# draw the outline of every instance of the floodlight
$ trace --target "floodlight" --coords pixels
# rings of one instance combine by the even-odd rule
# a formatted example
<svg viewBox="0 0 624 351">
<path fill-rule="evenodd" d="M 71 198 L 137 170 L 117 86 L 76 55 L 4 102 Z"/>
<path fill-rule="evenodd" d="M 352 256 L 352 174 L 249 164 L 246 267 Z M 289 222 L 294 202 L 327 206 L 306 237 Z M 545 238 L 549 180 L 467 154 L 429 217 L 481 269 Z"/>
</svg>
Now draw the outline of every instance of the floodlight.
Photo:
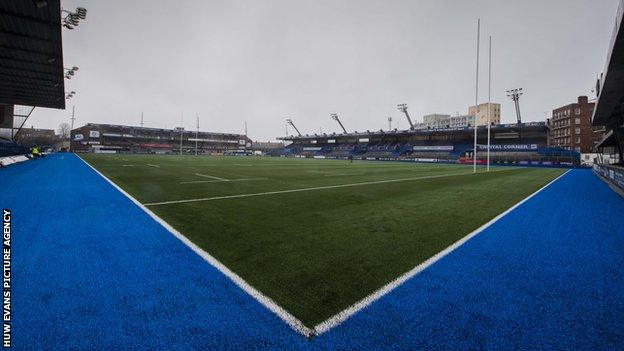
<svg viewBox="0 0 624 351">
<path fill-rule="evenodd" d="M 77 7 L 76 9 L 76 13 L 78 17 L 82 19 L 86 19 L 86 16 L 87 12 L 86 8 L 81 7 Z"/>
</svg>

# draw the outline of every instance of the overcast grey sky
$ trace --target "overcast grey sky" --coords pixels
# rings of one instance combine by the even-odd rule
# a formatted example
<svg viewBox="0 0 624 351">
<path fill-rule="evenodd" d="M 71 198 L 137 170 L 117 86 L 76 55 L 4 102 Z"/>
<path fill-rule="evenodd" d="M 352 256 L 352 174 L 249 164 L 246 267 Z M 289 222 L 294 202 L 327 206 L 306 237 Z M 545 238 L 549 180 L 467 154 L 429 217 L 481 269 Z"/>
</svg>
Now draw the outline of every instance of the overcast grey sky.
<svg viewBox="0 0 624 351">
<path fill-rule="evenodd" d="M 89 122 L 138 125 L 143 110 L 147 127 L 170 127 L 179 126 L 182 111 L 186 128 L 194 129 L 195 114 L 199 113 L 202 130 L 242 133 L 244 120 L 248 122 L 249 136 L 255 140 L 271 140 L 285 133 L 284 118 L 291 117 L 303 133 L 338 131 L 339 127 L 328 115 L 337 111 L 348 130 L 386 129 L 388 114 L 399 122 L 398 127 L 406 129 L 407 123 L 396 109 L 397 103 L 407 103 L 412 116 L 420 121 L 425 113 L 467 113 L 467 107 L 474 102 L 476 21 L 480 16 L 482 23 L 481 103 L 487 100 L 487 35 L 493 35 L 493 102 L 502 103 L 502 121 L 509 122 L 516 120 L 512 104 L 505 94 L 506 88 L 523 87 L 526 91 L 520 102 L 525 121 L 544 121 L 546 111 L 574 101 L 578 95 L 590 95 L 596 76 L 604 67 L 618 0 L 377 0 L 313 0 L 181 1 L 147 0 L 65 1 L 63 8 L 87 7 L 88 19 L 73 31 L 64 31 L 65 67 L 80 66 L 77 76 L 66 83 L 66 90 L 77 90 L 77 97 L 69 101 L 67 110 L 36 109 L 27 126 L 56 129 L 60 122 L 69 121 L 72 105 L 76 104 L 76 127 Z"/>
</svg>

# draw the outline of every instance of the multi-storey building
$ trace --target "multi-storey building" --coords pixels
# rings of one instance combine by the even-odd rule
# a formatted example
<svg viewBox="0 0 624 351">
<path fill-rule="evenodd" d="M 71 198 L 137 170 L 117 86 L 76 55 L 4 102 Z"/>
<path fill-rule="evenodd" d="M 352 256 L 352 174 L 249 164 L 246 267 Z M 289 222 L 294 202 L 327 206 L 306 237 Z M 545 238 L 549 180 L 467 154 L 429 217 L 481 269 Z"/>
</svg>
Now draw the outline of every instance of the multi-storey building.
<svg viewBox="0 0 624 351">
<path fill-rule="evenodd" d="M 574 103 L 554 109 L 552 113 L 552 117 L 549 122 L 550 132 L 549 134 L 551 146 L 560 147 L 584 153 L 589 153 L 594 152 L 594 147 L 602 138 L 604 129 L 599 127 L 592 127 L 591 120 L 595 103 L 589 102 L 587 96 L 579 96 L 576 103 Z"/>
<path fill-rule="evenodd" d="M 41 129 L 32 127 L 30 128 L 22 128 L 19 132 L 15 137 L 15 140 L 18 144 L 28 148 L 36 146 L 40 147 L 51 148 L 57 143 L 58 138 L 56 135 L 54 130 L 50 129 Z"/>
<path fill-rule="evenodd" d="M 489 111 L 489 119 L 491 125 L 496 125 L 501 123 L 501 105 L 497 103 L 483 103 L 478 105 L 478 109 L 476 106 L 470 106 L 468 110 L 468 115 L 476 116 L 476 124 L 479 126 L 486 126 L 488 123 L 488 109 Z"/>
</svg>

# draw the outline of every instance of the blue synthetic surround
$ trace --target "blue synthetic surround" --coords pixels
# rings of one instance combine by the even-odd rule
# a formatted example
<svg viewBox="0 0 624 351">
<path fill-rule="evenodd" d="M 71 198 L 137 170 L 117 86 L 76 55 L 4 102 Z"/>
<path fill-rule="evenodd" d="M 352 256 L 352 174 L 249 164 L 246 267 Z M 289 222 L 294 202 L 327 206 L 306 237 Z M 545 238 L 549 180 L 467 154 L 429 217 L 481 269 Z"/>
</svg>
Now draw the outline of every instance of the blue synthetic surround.
<svg viewBox="0 0 624 351">
<path fill-rule="evenodd" d="M 309 341 L 303 338 L 179 241 L 72 154 L 58 155 L 22 163 L 0 170 L 0 205 L 13 211 L 13 344 L 15 349 L 241 349 L 463 349 L 624 349 L 624 201 L 589 170 L 574 170 L 455 251 L 336 328 Z"/>
</svg>

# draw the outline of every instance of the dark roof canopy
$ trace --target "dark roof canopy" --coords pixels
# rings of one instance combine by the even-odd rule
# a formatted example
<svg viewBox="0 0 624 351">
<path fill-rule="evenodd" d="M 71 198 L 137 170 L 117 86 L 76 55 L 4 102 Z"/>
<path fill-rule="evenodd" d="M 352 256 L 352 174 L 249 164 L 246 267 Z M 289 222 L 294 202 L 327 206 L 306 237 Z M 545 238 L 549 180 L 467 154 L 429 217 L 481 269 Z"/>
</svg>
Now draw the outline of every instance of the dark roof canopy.
<svg viewBox="0 0 624 351">
<path fill-rule="evenodd" d="M 11 0 L 9 1 L 0 1 L 0 103 L 64 109 L 65 105 L 64 78 L 61 29 L 61 15 L 60 0 Z"/>
<path fill-rule="evenodd" d="M 472 135 L 475 127 L 457 127 L 455 128 L 425 129 L 408 130 L 374 131 L 343 133 L 328 133 L 296 136 L 276 137 L 277 140 L 291 141 L 300 140 L 330 139 L 339 138 L 368 137 L 374 137 L 381 136 L 385 137 L 392 136 L 398 136 L 405 137 L 407 136 L 437 134 L 468 134 Z M 499 124 L 491 126 L 492 132 L 514 132 L 520 130 L 524 132 L 529 132 L 533 131 L 546 132 L 549 126 L 544 122 L 527 122 L 525 123 Z M 483 133 L 487 130 L 487 126 L 478 126 L 479 134 Z"/>
<path fill-rule="evenodd" d="M 622 26 L 622 21 L 624 13 L 624 0 L 620 0 L 615 21 L 615 25 L 609 47 L 606 66 L 603 72 L 603 76 L 599 83 L 599 95 L 593 117 L 592 124 L 596 126 L 606 126 L 610 128 L 621 124 L 623 111 L 622 106 L 624 103 L 624 26 Z"/>
</svg>

